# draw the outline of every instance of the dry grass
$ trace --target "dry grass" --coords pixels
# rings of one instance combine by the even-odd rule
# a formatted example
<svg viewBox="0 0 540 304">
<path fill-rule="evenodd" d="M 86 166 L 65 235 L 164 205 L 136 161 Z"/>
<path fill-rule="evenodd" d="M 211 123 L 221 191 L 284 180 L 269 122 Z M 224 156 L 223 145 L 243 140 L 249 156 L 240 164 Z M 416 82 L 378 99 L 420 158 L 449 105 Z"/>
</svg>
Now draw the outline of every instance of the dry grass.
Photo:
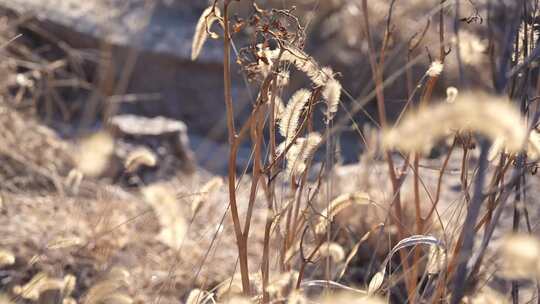
<svg viewBox="0 0 540 304">
<path fill-rule="evenodd" d="M 539 299 L 540 242 L 534 233 L 538 231 L 538 182 L 535 176 L 538 157 L 537 102 L 538 70 L 530 65 L 536 29 L 519 15 L 513 23 L 485 21 L 488 34 L 481 40 L 465 26 L 476 22 L 476 15 L 454 20 L 455 4 L 443 0 L 437 5 L 415 0 L 418 11 L 429 10 L 427 27 L 397 28 L 413 14 L 396 0 L 372 4 L 365 0 L 353 1 L 337 9 L 326 3 L 319 9 L 343 16 L 354 13 L 361 32 L 369 66 L 362 67 L 371 76 L 366 91 L 355 98 L 341 82 L 340 73 L 322 65 L 304 49 L 308 24 L 293 10 L 252 7 L 245 19 L 233 18 L 236 7 L 232 0 L 216 1 L 202 13 L 194 33 L 192 60 L 196 60 L 208 35 L 223 38 L 225 101 L 230 150 L 227 182 L 200 169 L 192 175 L 177 174 L 173 179 L 124 189 L 107 172 L 114 162 L 115 138 L 101 131 L 68 143 L 35 118 L 14 109 L 22 97 L 35 99 L 35 109 L 44 101 L 32 88 L 31 71 L 10 70 L 19 81 L 2 89 L 5 100 L 0 103 L 0 283 L 0 303 L 192 303 L 522 303 Z M 233 115 L 236 105 L 232 92 L 232 51 L 240 51 L 235 58 L 258 93 L 248 120 L 238 122 Z M 359 164 L 343 165 L 336 161 L 338 136 L 345 127 L 354 130 L 365 147 Z M 491 82 L 471 90 L 463 73 L 464 66 L 491 61 Z M 136 172 L 138 167 L 154 168 L 159 160 L 151 151 L 136 150 L 120 165 L 122 174 Z M 389 80 L 407 82 L 407 89 L 400 93 L 407 104 L 395 122 L 387 112 L 392 103 L 387 97 Z M 371 129 L 360 130 L 356 114 L 370 101 L 377 102 L 377 116 Z M 251 147 L 250 165 L 238 172 L 236 162 L 239 146 Z M 308 82 L 284 103 L 292 78 L 302 77 Z M 514 23 L 520 24 L 515 40 L 499 41 L 497 32 L 511 32 Z M 408 64 L 402 69 L 388 70 L 389 61 L 401 56 Z M 237 47 L 237 34 L 251 35 L 251 45 Z M 414 51 L 424 42 L 436 47 L 427 54 Z M 528 13 L 535 14 L 534 1 L 526 1 Z M 352 43 L 358 33 L 341 33 Z M 478 14 L 489 13 L 479 0 Z M 420 76 L 412 72 L 413 68 L 423 69 Z M 461 80 L 447 83 L 445 77 Z M 222 30 L 210 32 L 211 25 Z"/>
</svg>

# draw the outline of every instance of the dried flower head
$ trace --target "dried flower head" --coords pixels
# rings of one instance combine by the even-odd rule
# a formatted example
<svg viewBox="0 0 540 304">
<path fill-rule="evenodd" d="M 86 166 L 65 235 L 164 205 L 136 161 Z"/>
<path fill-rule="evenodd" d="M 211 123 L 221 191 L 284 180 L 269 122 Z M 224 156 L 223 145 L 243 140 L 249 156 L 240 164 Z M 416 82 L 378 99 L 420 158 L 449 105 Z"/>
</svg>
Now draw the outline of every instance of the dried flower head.
<svg viewBox="0 0 540 304">
<path fill-rule="evenodd" d="M 479 94 L 461 94 L 455 103 L 442 103 L 429 107 L 425 107 L 405 117 L 398 126 L 385 132 L 383 136 L 383 145 L 388 149 L 396 148 L 404 151 L 419 152 L 427 152 L 442 138 L 455 132 L 476 132 L 486 136 L 493 141 L 502 138 L 506 144 L 507 150 L 515 152 L 519 151 L 527 138 L 527 129 L 519 111 L 504 98 Z"/>
</svg>

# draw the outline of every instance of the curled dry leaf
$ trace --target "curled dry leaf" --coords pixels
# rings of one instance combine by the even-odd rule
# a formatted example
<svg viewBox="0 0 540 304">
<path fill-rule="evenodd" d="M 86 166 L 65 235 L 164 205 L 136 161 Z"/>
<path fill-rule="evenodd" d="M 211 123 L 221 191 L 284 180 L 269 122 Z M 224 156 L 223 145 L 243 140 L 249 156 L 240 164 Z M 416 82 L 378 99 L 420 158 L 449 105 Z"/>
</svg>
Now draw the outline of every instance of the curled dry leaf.
<svg viewBox="0 0 540 304">
<path fill-rule="evenodd" d="M 198 58 L 203 47 L 209 35 L 213 38 L 217 38 L 217 34 L 210 31 L 212 24 L 216 21 L 220 19 L 220 9 L 212 5 L 205 9 L 198 20 L 192 42 L 192 47 L 191 58 L 194 62 Z"/>
</svg>

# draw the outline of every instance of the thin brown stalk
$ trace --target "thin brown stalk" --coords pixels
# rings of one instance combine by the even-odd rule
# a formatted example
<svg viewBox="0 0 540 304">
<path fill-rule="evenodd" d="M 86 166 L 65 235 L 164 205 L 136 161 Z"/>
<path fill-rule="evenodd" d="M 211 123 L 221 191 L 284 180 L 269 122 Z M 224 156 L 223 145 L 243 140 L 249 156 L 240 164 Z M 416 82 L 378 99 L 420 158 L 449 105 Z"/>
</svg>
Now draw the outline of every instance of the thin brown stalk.
<svg viewBox="0 0 540 304">
<path fill-rule="evenodd" d="M 250 287 L 247 250 L 247 245 L 244 241 L 236 199 L 236 161 L 239 145 L 234 124 L 234 117 L 231 88 L 230 55 L 231 41 L 229 26 L 229 10 L 230 0 L 225 0 L 223 13 L 224 43 L 224 57 L 223 61 L 224 67 L 224 94 L 226 109 L 228 136 L 230 148 L 228 170 L 228 183 L 231 212 L 238 249 L 240 269 L 243 291 L 246 296 L 250 293 Z"/>
</svg>

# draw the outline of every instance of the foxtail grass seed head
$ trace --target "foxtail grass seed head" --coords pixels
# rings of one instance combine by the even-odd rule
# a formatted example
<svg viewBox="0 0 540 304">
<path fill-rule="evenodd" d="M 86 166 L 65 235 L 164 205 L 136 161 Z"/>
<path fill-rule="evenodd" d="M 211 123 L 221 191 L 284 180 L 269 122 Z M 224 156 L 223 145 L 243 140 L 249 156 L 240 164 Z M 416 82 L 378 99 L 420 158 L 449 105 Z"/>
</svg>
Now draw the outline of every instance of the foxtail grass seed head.
<svg viewBox="0 0 540 304">
<path fill-rule="evenodd" d="M 437 77 L 442 73 L 444 68 L 444 64 L 442 62 L 438 61 L 433 61 L 430 66 L 426 73 L 428 76 L 433 77 Z"/>
<path fill-rule="evenodd" d="M 277 96 L 276 95 L 274 100 L 275 106 L 274 110 L 275 120 L 277 121 L 281 120 L 281 118 L 285 109 L 285 106 L 281 97 Z"/>
<path fill-rule="evenodd" d="M 219 8 L 215 7 L 211 5 L 211 6 L 205 9 L 201 15 L 197 23 L 192 41 L 192 45 L 191 60 L 194 61 L 198 58 L 203 47 L 209 35 L 214 39 L 218 38 L 217 34 L 210 31 L 212 24 L 216 21 L 220 19 L 220 12 Z"/>
<path fill-rule="evenodd" d="M 159 240 L 173 249 L 179 249 L 187 232 L 187 224 L 182 210 L 176 199 L 176 197 L 172 189 L 161 185 L 153 185 L 142 188 L 142 194 L 145 199 L 153 209 L 156 214 L 160 224 L 161 228 L 160 234 L 158 236 L 158 240 Z"/>
<path fill-rule="evenodd" d="M 292 142 L 292 140 L 296 134 L 302 112 L 308 101 L 311 94 L 307 89 L 301 89 L 296 91 L 289 100 L 281 117 L 279 124 L 279 129 L 280 133 L 286 140 L 287 145 Z"/>
<path fill-rule="evenodd" d="M 77 281 L 76 277 L 73 275 L 69 274 L 63 277 L 63 294 L 64 296 L 68 296 L 72 294 L 75 289 Z"/>
<path fill-rule="evenodd" d="M 114 151 L 114 140 L 107 132 L 98 132 L 82 140 L 78 146 L 77 151 L 75 154 L 75 161 L 78 169 L 85 175 L 93 177 L 97 177 L 103 174 L 109 167 L 111 157 Z"/>
<path fill-rule="evenodd" d="M 88 291 L 83 302 L 85 304 L 91 304 L 112 303 L 127 304 L 134 303 L 132 299 L 121 290 L 129 285 L 129 272 L 123 268 L 118 267 L 114 267 L 107 275 L 105 279 L 94 284 Z"/>
<path fill-rule="evenodd" d="M 479 133 L 494 141 L 500 138 L 504 140 L 507 149 L 511 152 L 518 152 L 526 142 L 527 136 L 527 129 L 518 109 L 511 105 L 505 98 L 476 93 L 460 94 L 455 103 L 442 103 L 429 107 L 425 107 L 414 113 L 408 115 L 394 128 L 385 132 L 383 136 L 383 144 L 386 149 L 396 149 L 411 152 L 427 152 L 441 139 L 456 132 L 472 132 Z"/>
<path fill-rule="evenodd" d="M 278 274 L 275 278 L 272 279 L 267 288 L 267 292 L 272 296 L 281 298 L 287 294 L 292 290 L 293 290 L 300 274 L 296 271 L 292 270 L 287 272 Z"/>
<path fill-rule="evenodd" d="M 7 266 L 13 265 L 15 262 L 15 258 L 14 254 L 10 251 L 4 249 L 0 249 L 0 268 Z"/>
<path fill-rule="evenodd" d="M 80 171 L 76 169 L 72 169 L 68 174 L 64 182 L 67 189 L 69 189 L 72 193 L 77 194 L 79 191 L 80 186 L 84 177 L 83 173 Z"/>
<path fill-rule="evenodd" d="M 13 304 L 15 303 L 11 301 L 10 297 L 8 297 L 8 296 L 4 294 L 0 294 L 0 304 Z"/>
<path fill-rule="evenodd" d="M 23 298 L 28 300 L 37 301 L 41 293 L 49 286 L 49 282 L 50 278 L 43 272 L 40 272 L 35 275 L 24 285 L 17 285 L 13 287 L 13 293 Z"/>
<path fill-rule="evenodd" d="M 286 87 L 289 83 L 290 77 L 290 72 L 288 71 L 282 71 L 278 73 L 276 77 L 276 84 L 278 88 L 282 88 Z"/>
<path fill-rule="evenodd" d="M 320 246 L 319 251 L 319 255 L 322 257 L 329 257 L 333 260 L 332 261 L 337 263 L 342 261 L 345 257 L 345 252 L 342 246 L 334 242 L 325 242 Z"/>
<path fill-rule="evenodd" d="M 370 202 L 370 198 L 368 194 L 364 192 L 356 192 L 354 193 L 350 193 L 339 195 L 338 197 L 331 201 L 328 207 L 322 211 L 322 215 L 319 219 L 315 227 L 315 232 L 318 234 L 324 234 L 326 230 L 328 223 L 332 221 L 335 216 L 345 209 L 355 204 L 360 205 L 368 205 Z"/>
<path fill-rule="evenodd" d="M 527 158 L 531 161 L 538 161 L 540 157 L 540 133 L 536 129 L 532 129 L 529 135 L 526 147 L 526 151 Z M 502 153 L 507 154 L 513 154 L 506 148 L 505 139 L 498 137 L 493 143 L 490 149 L 488 156 L 488 161 L 496 161 L 498 156 Z"/>
<path fill-rule="evenodd" d="M 72 247 L 80 245 L 83 242 L 81 238 L 76 236 L 71 236 L 73 237 L 64 237 L 56 238 L 51 241 L 47 244 L 47 249 L 50 250 L 55 250 Z"/>
<path fill-rule="evenodd" d="M 305 137 L 307 138 L 298 138 L 293 146 L 289 150 L 286 156 L 287 162 L 287 174 L 299 174 L 303 172 L 306 168 L 306 162 L 312 158 L 322 140 L 322 138 L 320 134 L 316 132 L 312 132 Z"/>
<path fill-rule="evenodd" d="M 540 134 L 537 129 L 533 129 L 530 133 L 527 145 L 527 149 L 526 151 L 528 159 L 535 161 L 540 160 Z"/>
<path fill-rule="evenodd" d="M 459 44 L 456 36 L 452 37 L 451 43 L 455 45 L 455 49 L 459 48 L 461 56 L 462 62 L 466 65 L 474 66 L 478 66 L 483 63 L 486 57 L 486 51 L 489 47 L 489 43 L 485 40 L 480 39 L 478 35 L 466 30 L 459 30 Z"/>
<path fill-rule="evenodd" d="M 208 292 L 200 289 L 195 289 L 191 290 L 187 298 L 185 303 L 188 304 L 200 304 L 207 303 L 208 298 L 212 295 Z"/>
<path fill-rule="evenodd" d="M 428 248 L 430 248 L 427 259 L 428 257 L 426 268 L 427 273 L 430 274 L 436 274 L 440 272 L 444 269 L 445 266 L 447 261 L 446 258 L 446 253 L 444 249 L 440 246 L 433 245 Z"/>
<path fill-rule="evenodd" d="M 501 272 L 503 276 L 509 279 L 534 279 L 539 275 L 538 271 L 538 267 L 540 263 L 540 241 L 536 238 L 527 234 L 514 234 L 503 239 L 500 249 L 500 255 L 502 266 Z"/>
<path fill-rule="evenodd" d="M 326 100 L 327 106 L 326 115 L 328 120 L 332 120 L 336 112 L 337 112 L 341 96 L 341 85 L 338 81 L 334 79 L 330 79 L 326 84 L 322 92 L 322 97 Z"/>
<path fill-rule="evenodd" d="M 220 188 L 224 183 L 222 177 L 214 177 L 202 186 L 199 192 L 192 202 L 191 206 L 192 216 L 195 216 L 208 198 L 209 195 Z"/>
<path fill-rule="evenodd" d="M 130 152 L 126 158 L 124 165 L 126 172 L 131 173 L 136 172 L 139 168 L 144 167 L 149 167 L 151 168 L 157 166 L 157 156 L 153 152 L 146 148 L 139 148 Z"/>
<path fill-rule="evenodd" d="M 333 72 L 331 68 L 327 67 L 321 69 L 315 60 L 303 51 L 297 48 L 290 46 L 288 46 L 281 56 L 281 60 L 292 64 L 300 71 L 306 74 L 311 81 L 317 86 L 324 86 L 329 80 L 333 78 Z"/>
<path fill-rule="evenodd" d="M 485 286 L 480 290 L 475 292 L 474 294 L 464 297 L 463 302 L 465 304 L 511 304 L 504 295 L 486 286 Z"/>
</svg>

